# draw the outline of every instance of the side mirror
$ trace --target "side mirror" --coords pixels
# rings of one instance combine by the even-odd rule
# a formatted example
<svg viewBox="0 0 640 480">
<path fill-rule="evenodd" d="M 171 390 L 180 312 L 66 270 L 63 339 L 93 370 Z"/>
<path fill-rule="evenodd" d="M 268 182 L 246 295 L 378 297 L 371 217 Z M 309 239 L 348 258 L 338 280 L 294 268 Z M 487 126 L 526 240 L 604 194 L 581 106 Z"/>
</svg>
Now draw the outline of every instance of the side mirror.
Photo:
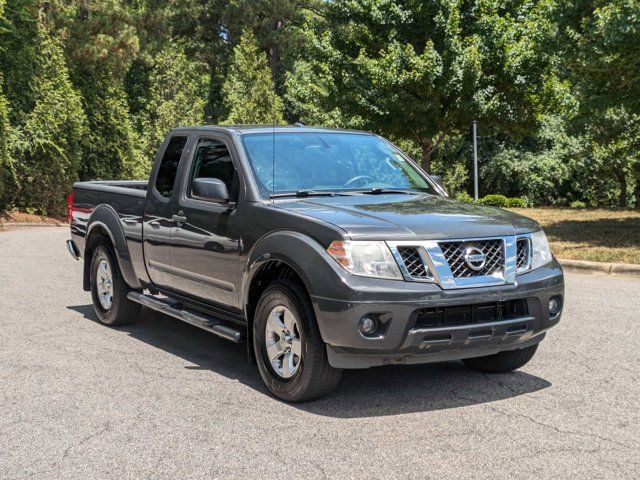
<svg viewBox="0 0 640 480">
<path fill-rule="evenodd" d="M 438 175 L 430 175 L 430 177 L 442 190 L 446 195 L 447 193 L 442 180 L 442 177 Z"/>
<path fill-rule="evenodd" d="M 228 203 L 230 198 L 228 190 L 225 183 L 221 180 L 216 178 L 198 178 L 193 180 L 192 185 L 192 195 L 197 198 L 219 203 Z"/>
</svg>

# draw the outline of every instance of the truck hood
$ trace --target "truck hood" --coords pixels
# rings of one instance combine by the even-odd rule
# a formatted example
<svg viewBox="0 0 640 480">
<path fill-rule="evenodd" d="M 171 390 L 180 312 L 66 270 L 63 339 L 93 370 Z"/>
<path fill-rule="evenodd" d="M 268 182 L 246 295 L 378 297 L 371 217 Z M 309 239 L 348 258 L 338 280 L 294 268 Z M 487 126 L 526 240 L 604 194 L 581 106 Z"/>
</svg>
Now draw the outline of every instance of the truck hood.
<svg viewBox="0 0 640 480">
<path fill-rule="evenodd" d="M 332 224 L 342 229 L 352 239 L 373 239 L 386 240 L 419 239 L 424 240 L 502 236 L 516 235 L 541 229 L 538 223 L 526 217 L 505 210 L 473 204 L 457 202 L 445 197 L 430 195 L 382 194 L 334 197 L 319 197 L 297 200 L 278 204 L 280 208 Z"/>
</svg>

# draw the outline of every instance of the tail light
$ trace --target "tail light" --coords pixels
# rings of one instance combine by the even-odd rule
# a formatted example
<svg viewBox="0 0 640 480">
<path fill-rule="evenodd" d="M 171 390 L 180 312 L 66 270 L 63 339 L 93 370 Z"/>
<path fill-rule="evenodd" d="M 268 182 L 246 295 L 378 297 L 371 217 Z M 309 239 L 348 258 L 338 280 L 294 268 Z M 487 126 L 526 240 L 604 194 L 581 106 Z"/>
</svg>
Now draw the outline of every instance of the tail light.
<svg viewBox="0 0 640 480">
<path fill-rule="evenodd" d="M 73 218 L 74 204 L 74 193 L 72 192 L 68 195 L 67 199 L 68 213 L 68 219 L 69 223 L 71 223 Z"/>
</svg>

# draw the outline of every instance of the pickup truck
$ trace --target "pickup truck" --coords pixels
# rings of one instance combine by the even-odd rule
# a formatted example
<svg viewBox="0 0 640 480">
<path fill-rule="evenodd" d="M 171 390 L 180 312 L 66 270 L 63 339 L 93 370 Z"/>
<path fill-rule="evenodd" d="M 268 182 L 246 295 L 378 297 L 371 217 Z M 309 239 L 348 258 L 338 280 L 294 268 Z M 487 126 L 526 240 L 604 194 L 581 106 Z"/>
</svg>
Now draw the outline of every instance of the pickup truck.
<svg viewBox="0 0 640 480">
<path fill-rule="evenodd" d="M 71 237 L 66 246 L 73 257 L 84 261 L 83 288 L 90 291 L 97 319 L 111 327 L 136 320 L 142 306 L 161 312 L 235 342 L 246 342 L 249 362 L 256 363 L 264 383 L 275 396 L 291 402 L 316 399 L 334 390 L 344 369 L 461 360 L 470 368 L 489 373 L 508 372 L 521 367 L 531 359 L 548 329 L 559 322 L 563 305 L 564 285 L 562 269 L 551 253 L 544 232 L 536 221 L 505 210 L 451 200 L 437 178 L 430 176 L 400 150 L 380 136 L 365 132 L 303 127 L 207 126 L 175 129 L 168 134 L 157 155 L 149 181 L 89 181 L 75 183 L 68 200 Z"/>
</svg>

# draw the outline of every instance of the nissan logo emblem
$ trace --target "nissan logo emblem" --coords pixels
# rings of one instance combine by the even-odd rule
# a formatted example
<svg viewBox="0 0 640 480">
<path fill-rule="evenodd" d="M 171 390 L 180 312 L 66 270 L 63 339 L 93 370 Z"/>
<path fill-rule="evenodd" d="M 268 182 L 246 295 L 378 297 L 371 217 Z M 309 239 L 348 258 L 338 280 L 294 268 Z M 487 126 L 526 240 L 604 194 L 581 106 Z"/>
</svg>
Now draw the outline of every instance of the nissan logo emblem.
<svg viewBox="0 0 640 480">
<path fill-rule="evenodd" d="M 467 266 L 471 269 L 475 271 L 479 271 L 485 266 L 486 262 L 486 255 L 482 251 L 475 247 L 467 247 L 464 252 L 464 259 Z"/>
</svg>

